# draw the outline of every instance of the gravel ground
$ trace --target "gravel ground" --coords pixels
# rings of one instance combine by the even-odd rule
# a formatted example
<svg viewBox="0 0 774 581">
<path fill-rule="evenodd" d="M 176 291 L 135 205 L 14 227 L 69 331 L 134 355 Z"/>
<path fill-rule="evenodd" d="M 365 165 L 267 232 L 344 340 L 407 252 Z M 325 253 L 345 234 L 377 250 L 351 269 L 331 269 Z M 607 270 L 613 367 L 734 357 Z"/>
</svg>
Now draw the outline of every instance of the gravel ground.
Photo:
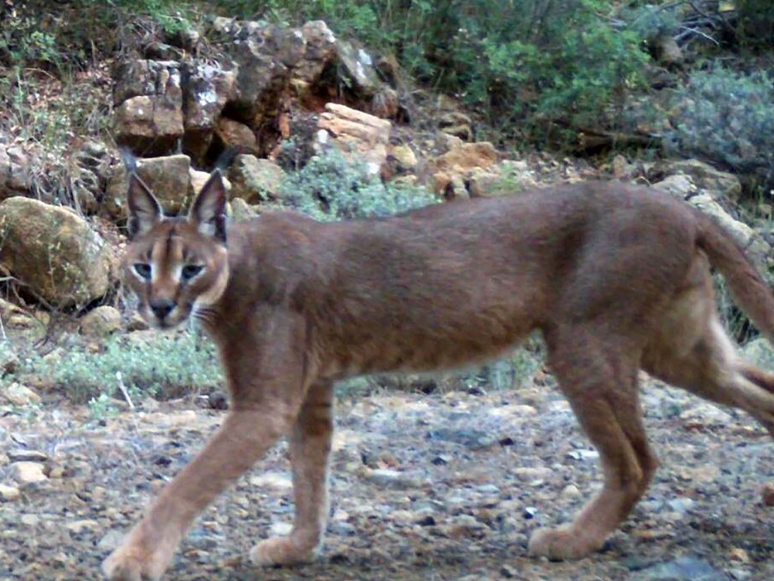
<svg viewBox="0 0 774 581">
<path fill-rule="evenodd" d="M 646 424 L 663 465 L 646 496 L 600 554 L 571 564 L 526 558 L 526 541 L 533 528 L 566 521 L 601 483 L 596 454 L 580 432 L 568 406 L 552 385 L 488 393 L 453 392 L 425 395 L 386 391 L 339 401 L 333 468 L 331 517 L 324 557 L 310 566 L 261 570 L 252 569 L 245 557 L 252 545 L 265 536 L 286 532 L 293 512 L 286 446 L 281 444 L 198 519 L 165 579 L 185 581 L 202 580 L 423 580 L 427 581 L 505 579 L 539 580 L 768 580 L 774 578 L 774 513 L 760 500 L 763 486 L 774 481 L 774 448 L 763 430 L 741 415 L 730 414 L 679 391 L 648 385 L 645 390 Z M 39 411 L 4 413 L 0 422 L 0 575 L 0 580 L 99 580 L 99 564 L 159 489 L 195 454 L 226 412 L 198 408 L 192 400 L 149 404 L 98 423 L 86 408 L 48 402 Z M 20 485 L 20 477 L 38 481 Z"/>
</svg>

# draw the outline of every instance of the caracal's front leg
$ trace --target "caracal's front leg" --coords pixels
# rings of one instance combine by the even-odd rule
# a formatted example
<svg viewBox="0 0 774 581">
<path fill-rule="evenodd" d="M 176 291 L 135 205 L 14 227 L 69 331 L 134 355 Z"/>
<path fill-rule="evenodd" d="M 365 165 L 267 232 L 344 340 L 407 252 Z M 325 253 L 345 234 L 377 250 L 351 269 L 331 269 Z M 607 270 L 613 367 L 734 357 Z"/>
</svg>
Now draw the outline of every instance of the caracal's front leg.
<svg viewBox="0 0 774 581">
<path fill-rule="evenodd" d="M 294 426 L 290 441 L 290 452 L 292 465 L 295 509 L 294 525 L 290 536 L 269 539 L 261 542 L 252 549 L 250 556 L 255 565 L 286 565 L 311 561 L 322 546 L 328 510 L 328 483 L 329 461 L 333 430 L 333 407 L 334 397 L 333 382 L 323 381 L 311 386 Z"/>
<path fill-rule="evenodd" d="M 197 515 L 228 485 L 250 468 L 291 426 L 297 408 L 291 405 L 274 405 L 261 410 L 239 409 L 230 413 L 219 430 L 202 451 L 163 490 L 144 518 L 137 524 L 124 541 L 103 563 L 103 571 L 110 581 L 158 581 L 168 566 L 181 539 Z"/>
</svg>

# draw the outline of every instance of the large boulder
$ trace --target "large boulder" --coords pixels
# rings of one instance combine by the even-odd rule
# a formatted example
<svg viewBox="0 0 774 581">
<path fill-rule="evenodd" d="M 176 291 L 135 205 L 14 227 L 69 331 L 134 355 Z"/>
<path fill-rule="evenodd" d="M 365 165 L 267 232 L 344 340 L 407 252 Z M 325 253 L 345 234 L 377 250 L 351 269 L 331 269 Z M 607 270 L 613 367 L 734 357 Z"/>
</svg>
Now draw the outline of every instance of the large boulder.
<svg viewBox="0 0 774 581">
<path fill-rule="evenodd" d="M 236 156 L 229 169 L 228 176 L 232 184 L 231 197 L 235 199 L 244 199 L 249 205 L 265 201 L 276 200 L 279 196 L 280 186 L 284 178 L 284 172 L 280 166 L 270 160 L 257 158 L 253 155 L 241 154 Z"/>
<path fill-rule="evenodd" d="M 166 214 L 171 215 L 177 214 L 187 208 L 193 198 L 193 191 L 190 172 L 191 167 L 190 158 L 185 155 L 180 154 L 153 158 L 137 159 L 137 174 L 154 194 L 161 204 Z M 102 213 L 107 217 L 120 221 L 126 219 L 126 196 L 128 189 L 128 178 L 126 170 L 122 164 L 115 166 L 113 174 L 108 184 L 102 206 Z"/>
<path fill-rule="evenodd" d="M 114 257 L 110 246 L 89 225 L 84 219 L 69 209 L 46 204 L 34 199 L 13 196 L 0 204 L 0 264 L 36 296 L 56 307 L 82 306 L 105 295 L 110 288 Z"/>
<path fill-rule="evenodd" d="M 211 144 L 214 128 L 226 103 L 234 97 L 236 88 L 236 71 L 226 70 L 218 66 L 207 63 L 194 63 L 185 68 L 186 80 L 184 95 L 184 108 L 185 114 L 184 125 L 185 133 L 183 143 L 183 149 L 197 159 L 202 159 L 205 155 Z"/>
</svg>

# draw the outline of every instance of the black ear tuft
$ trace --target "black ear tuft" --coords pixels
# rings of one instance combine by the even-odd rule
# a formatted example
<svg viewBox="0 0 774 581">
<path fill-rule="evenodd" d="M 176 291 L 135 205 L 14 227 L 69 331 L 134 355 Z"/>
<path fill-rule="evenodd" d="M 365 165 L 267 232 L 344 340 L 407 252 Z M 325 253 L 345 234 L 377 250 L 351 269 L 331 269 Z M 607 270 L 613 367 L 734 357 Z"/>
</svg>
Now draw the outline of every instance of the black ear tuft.
<svg viewBox="0 0 774 581">
<path fill-rule="evenodd" d="M 190 210 L 188 219 L 192 224 L 196 225 L 201 233 L 214 238 L 224 243 L 226 242 L 226 209 L 227 195 L 221 171 L 216 169 L 201 190 L 195 199 Z"/>
<path fill-rule="evenodd" d="M 163 219 L 163 213 L 160 205 L 149 189 L 136 174 L 131 172 L 127 200 L 129 211 L 129 216 L 127 225 L 129 233 L 130 239 L 132 239 L 147 232 L 155 225 Z"/>
</svg>

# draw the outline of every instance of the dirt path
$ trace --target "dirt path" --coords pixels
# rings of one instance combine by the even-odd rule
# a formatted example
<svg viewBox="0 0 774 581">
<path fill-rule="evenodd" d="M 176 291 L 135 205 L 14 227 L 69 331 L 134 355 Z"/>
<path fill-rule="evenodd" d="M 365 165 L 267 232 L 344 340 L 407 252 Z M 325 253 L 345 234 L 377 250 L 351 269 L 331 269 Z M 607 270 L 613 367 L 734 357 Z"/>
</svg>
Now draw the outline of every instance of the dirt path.
<svg viewBox="0 0 774 581">
<path fill-rule="evenodd" d="M 419 580 L 434 581 L 502 579 L 545 580 L 768 580 L 774 578 L 774 510 L 762 506 L 761 486 L 774 480 L 774 448 L 763 431 L 743 417 L 731 415 L 680 392 L 650 387 L 645 390 L 646 423 L 663 465 L 643 502 L 601 554 L 572 564 L 526 559 L 526 541 L 533 528 L 564 522 L 600 483 L 596 455 L 579 432 L 569 408 L 553 387 L 543 387 L 476 395 L 458 392 L 428 396 L 400 393 L 376 394 L 352 400 L 340 397 L 332 485 L 332 516 L 323 560 L 310 566 L 256 571 L 243 558 L 258 539 L 287 529 L 293 511 L 285 444 L 276 449 L 198 520 L 166 580 Z M 0 503 L 0 580 L 99 580 L 98 565 L 161 485 L 186 463 L 216 426 L 224 412 L 197 409 L 190 401 L 159 405 L 157 411 L 126 412 L 98 426 L 85 408 L 44 406 L 41 411 L 25 415 L 7 414 L 0 420 L 0 484 L 14 487 L 12 461 L 23 456 L 44 464 L 47 480 L 20 487 L 21 498 Z"/>
</svg>

